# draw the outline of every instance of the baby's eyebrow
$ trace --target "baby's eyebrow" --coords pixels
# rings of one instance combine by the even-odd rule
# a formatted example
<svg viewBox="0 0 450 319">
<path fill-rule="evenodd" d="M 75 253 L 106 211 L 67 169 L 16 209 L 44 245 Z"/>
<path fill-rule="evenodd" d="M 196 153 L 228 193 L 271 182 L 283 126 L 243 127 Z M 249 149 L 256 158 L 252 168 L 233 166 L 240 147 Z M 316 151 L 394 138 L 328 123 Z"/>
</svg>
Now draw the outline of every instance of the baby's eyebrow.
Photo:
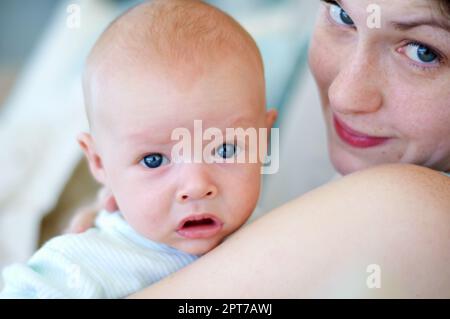
<svg viewBox="0 0 450 319">
<path fill-rule="evenodd" d="M 242 116 L 234 118 L 233 118 L 228 121 L 225 126 L 225 128 L 232 128 L 250 126 L 254 125 L 255 123 L 254 118 L 253 120 L 251 116 Z"/>
<path fill-rule="evenodd" d="M 170 144 L 174 141 L 171 140 L 171 132 L 167 134 L 163 134 L 156 129 L 150 130 L 144 131 L 139 131 L 130 133 L 124 136 L 125 139 L 133 144 L 140 144 L 165 145 Z"/>
<path fill-rule="evenodd" d="M 165 145 L 172 144 L 178 140 L 174 141 L 171 137 L 174 129 L 180 128 L 186 128 L 182 126 L 176 128 L 174 127 L 172 131 L 167 131 L 167 128 L 163 129 L 154 127 L 150 129 L 137 130 L 126 133 L 123 136 L 124 139 L 134 144 L 142 144 Z M 239 117 L 231 118 L 217 127 L 209 123 L 202 122 L 202 129 L 204 133 L 206 129 L 215 127 L 218 128 L 225 133 L 226 128 L 251 127 L 254 125 L 254 121 L 249 117 L 244 117 Z M 190 128 L 189 129 L 190 133 L 193 133 Z"/>
</svg>

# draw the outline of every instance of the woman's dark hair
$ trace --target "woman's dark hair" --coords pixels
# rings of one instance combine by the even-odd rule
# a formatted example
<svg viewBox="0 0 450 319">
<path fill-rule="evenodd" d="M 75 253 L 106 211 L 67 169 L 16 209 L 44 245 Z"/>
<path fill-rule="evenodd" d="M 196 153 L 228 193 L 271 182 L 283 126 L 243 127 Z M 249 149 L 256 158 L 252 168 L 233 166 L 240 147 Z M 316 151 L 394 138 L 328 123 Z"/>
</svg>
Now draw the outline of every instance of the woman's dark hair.
<svg viewBox="0 0 450 319">
<path fill-rule="evenodd" d="M 442 13 L 448 18 L 450 19 L 450 0 L 438 0 L 439 3 L 441 8 Z"/>
</svg>

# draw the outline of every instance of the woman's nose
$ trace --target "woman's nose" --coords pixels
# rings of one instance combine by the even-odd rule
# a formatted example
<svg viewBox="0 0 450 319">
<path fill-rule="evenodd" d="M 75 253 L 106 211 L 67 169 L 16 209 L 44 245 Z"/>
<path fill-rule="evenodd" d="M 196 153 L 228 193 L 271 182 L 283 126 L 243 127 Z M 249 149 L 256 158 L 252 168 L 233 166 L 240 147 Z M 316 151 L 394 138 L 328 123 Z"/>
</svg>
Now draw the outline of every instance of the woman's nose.
<svg viewBox="0 0 450 319">
<path fill-rule="evenodd" d="M 332 83 L 328 91 L 328 95 L 331 109 L 336 112 L 342 114 L 356 114 L 375 113 L 382 107 L 383 101 L 382 83 L 383 82 L 381 69 L 376 70 L 375 66 L 371 66 L 369 60 L 356 59 L 356 60 L 347 62 L 345 67 L 342 68 L 337 76 Z"/>
<path fill-rule="evenodd" d="M 185 166 L 180 173 L 179 178 L 179 187 L 176 194 L 176 201 L 180 203 L 184 203 L 192 200 L 209 199 L 216 197 L 218 190 L 215 184 L 211 178 L 208 173 L 208 164 L 185 164 Z"/>
</svg>

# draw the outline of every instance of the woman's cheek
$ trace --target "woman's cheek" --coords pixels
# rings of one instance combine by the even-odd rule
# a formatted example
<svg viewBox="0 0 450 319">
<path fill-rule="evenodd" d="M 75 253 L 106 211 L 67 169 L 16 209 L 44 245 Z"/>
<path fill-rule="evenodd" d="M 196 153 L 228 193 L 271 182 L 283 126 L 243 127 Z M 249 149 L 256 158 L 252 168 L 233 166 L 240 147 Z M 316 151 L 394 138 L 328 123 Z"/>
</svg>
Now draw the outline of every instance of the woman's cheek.
<svg viewBox="0 0 450 319">
<path fill-rule="evenodd" d="M 450 132 L 450 107 L 449 96 L 441 98 L 444 87 L 439 87 L 437 91 L 431 86 L 427 86 L 423 83 L 421 83 L 422 90 L 418 90 L 416 86 L 407 83 L 401 78 L 394 77 L 389 84 L 394 89 L 386 92 L 386 98 L 385 109 L 388 114 L 387 116 L 393 125 L 396 132 L 400 137 L 408 138 L 425 141 L 428 139 L 430 144 L 437 142 L 436 138 Z"/>
<path fill-rule="evenodd" d="M 328 41 L 322 30 L 317 30 L 312 40 L 309 55 L 309 65 L 318 87 L 322 98 L 327 96 L 328 89 L 339 71 L 338 68 L 339 64 L 335 50 L 338 49 L 329 44 L 333 41 Z M 329 53 L 333 51 L 333 55 Z"/>
</svg>

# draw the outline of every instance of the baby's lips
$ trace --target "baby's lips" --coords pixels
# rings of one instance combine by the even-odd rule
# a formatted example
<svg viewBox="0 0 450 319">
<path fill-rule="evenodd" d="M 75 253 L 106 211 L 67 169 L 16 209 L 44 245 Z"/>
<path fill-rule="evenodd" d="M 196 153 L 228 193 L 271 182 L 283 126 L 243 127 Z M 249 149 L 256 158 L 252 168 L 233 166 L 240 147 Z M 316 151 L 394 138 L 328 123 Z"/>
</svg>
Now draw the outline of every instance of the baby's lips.
<svg viewBox="0 0 450 319">
<path fill-rule="evenodd" d="M 211 214 L 198 214 L 189 216 L 181 221 L 177 229 L 177 234 L 184 238 L 191 239 L 199 239 L 210 238 L 216 236 L 221 230 L 223 226 L 223 222 L 215 216 Z"/>
<path fill-rule="evenodd" d="M 222 227 L 223 223 L 219 218 L 212 214 L 208 213 L 203 213 L 201 214 L 194 214 L 190 215 L 182 220 L 179 224 L 177 228 L 177 231 L 183 229 L 188 222 L 192 222 L 193 225 L 196 222 L 206 221 L 205 222 L 206 225 L 208 221 L 212 221 L 209 223 L 212 225 L 218 225 Z"/>
</svg>

